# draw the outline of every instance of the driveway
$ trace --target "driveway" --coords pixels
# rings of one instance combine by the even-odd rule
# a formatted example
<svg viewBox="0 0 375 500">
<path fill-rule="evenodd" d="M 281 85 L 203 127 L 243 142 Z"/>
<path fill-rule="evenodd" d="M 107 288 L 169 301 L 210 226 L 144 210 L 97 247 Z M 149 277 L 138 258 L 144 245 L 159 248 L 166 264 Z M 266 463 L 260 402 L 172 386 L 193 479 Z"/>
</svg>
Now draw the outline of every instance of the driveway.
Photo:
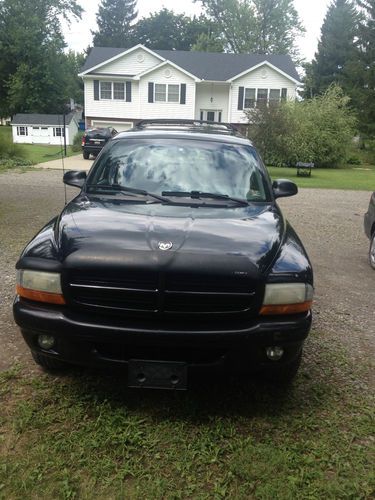
<svg viewBox="0 0 375 500">
<path fill-rule="evenodd" d="M 366 210 L 370 196 L 368 192 L 309 189 L 302 189 L 298 196 L 280 201 L 284 212 L 301 237 L 311 258 L 315 272 L 316 295 L 314 306 L 314 320 L 312 336 L 317 331 L 323 332 L 326 345 L 334 344 L 342 349 L 354 362 L 369 366 L 375 354 L 375 272 L 371 270 L 367 262 L 368 241 L 363 232 L 363 215 Z M 11 308 L 14 293 L 15 279 L 14 265 L 23 247 L 43 225 L 62 209 L 64 202 L 64 190 L 61 171 L 53 170 L 27 172 L 23 174 L 8 172 L 0 175 L 0 333 L 0 371 L 9 368 L 15 361 L 20 361 L 32 370 L 36 369 L 16 327 L 13 322 Z M 69 169 L 92 164 L 79 156 L 66 159 L 65 168 Z M 370 382 L 370 369 L 368 368 L 362 381 Z M 78 192 L 72 188 L 67 188 L 68 198 Z M 314 357 L 309 357 L 308 363 L 314 362 Z M 311 346 L 307 342 L 306 353 Z"/>
<path fill-rule="evenodd" d="M 42 163 L 35 165 L 35 168 L 47 169 L 60 170 L 89 170 L 94 160 L 93 159 L 87 160 L 83 159 L 82 153 L 77 155 L 71 156 L 61 159 L 61 158 Z"/>
</svg>

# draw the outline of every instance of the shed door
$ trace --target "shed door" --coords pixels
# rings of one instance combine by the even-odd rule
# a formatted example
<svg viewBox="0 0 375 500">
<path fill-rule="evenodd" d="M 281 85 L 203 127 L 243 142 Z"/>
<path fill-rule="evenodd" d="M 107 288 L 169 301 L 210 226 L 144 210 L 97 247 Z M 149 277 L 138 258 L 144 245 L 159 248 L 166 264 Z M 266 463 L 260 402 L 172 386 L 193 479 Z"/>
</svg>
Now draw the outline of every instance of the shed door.
<svg viewBox="0 0 375 500">
<path fill-rule="evenodd" d="M 46 144 L 50 144 L 49 129 L 48 127 L 33 127 L 32 130 L 32 141 L 33 143 Z"/>
</svg>

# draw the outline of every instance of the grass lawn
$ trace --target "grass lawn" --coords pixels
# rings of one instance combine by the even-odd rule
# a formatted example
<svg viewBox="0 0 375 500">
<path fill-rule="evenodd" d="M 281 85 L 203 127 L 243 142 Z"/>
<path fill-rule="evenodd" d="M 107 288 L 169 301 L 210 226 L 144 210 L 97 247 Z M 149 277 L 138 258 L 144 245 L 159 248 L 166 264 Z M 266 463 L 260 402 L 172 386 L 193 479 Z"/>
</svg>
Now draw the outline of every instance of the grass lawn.
<svg viewBox="0 0 375 500">
<path fill-rule="evenodd" d="M 321 168 L 312 170 L 311 177 L 298 177 L 296 168 L 267 167 L 272 179 L 283 178 L 287 178 L 296 183 L 299 187 L 304 188 L 349 189 L 356 190 L 375 191 L 375 165 L 364 164 L 359 166 L 347 166 L 346 168 L 328 169 Z"/>
<path fill-rule="evenodd" d="M 66 375 L 29 374 L 20 367 L 0 374 L 0 498 L 85 499 L 119 498 L 144 499 L 226 498 L 245 499 L 364 499 L 372 497 L 375 485 L 374 476 L 373 402 L 366 388 L 358 385 L 364 367 L 352 366 L 340 345 L 335 345 L 322 334 L 315 334 L 309 341 L 302 369 L 294 385 L 287 391 L 248 381 L 234 379 L 227 383 L 197 382 L 194 389 L 186 393 L 126 390 L 123 376 L 74 369 Z"/>
<path fill-rule="evenodd" d="M 56 159 L 60 157 L 62 153 L 62 149 L 60 146 L 50 145 L 28 144 L 19 144 L 20 151 L 24 153 L 23 157 L 28 160 L 35 164 L 41 163 Z M 11 127 L 7 126 L 0 126 L 0 142 L 6 138 L 12 140 L 12 131 Z M 67 148 L 67 155 L 71 156 L 79 153 L 71 151 L 73 150 L 69 145 Z"/>
</svg>

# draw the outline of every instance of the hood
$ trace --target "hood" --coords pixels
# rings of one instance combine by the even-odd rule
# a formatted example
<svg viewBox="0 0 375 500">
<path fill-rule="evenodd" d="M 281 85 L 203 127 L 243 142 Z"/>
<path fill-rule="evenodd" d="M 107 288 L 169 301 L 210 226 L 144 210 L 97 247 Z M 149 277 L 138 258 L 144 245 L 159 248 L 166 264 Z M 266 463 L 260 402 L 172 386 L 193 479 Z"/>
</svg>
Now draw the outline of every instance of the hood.
<svg viewBox="0 0 375 500">
<path fill-rule="evenodd" d="M 264 274 L 274 261 L 283 238 L 285 223 L 278 208 L 269 204 L 254 204 L 248 207 L 230 208 L 197 208 L 151 204 L 130 203 L 116 198 L 97 199 L 80 196 L 67 205 L 55 225 L 55 234 L 60 260 L 65 268 L 82 270 L 86 268 L 116 269 L 141 268 L 146 271 L 167 268 L 186 273 L 191 269 L 217 273 L 221 273 L 227 267 L 231 275 Z"/>
</svg>

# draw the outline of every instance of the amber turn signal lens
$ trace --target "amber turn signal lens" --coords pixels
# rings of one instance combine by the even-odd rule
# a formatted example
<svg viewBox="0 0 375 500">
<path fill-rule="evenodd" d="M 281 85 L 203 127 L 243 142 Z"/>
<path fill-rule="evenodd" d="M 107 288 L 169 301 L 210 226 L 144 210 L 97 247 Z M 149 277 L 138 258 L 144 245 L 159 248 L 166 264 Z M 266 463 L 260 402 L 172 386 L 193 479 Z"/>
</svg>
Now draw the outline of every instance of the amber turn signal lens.
<svg viewBox="0 0 375 500">
<path fill-rule="evenodd" d="M 266 305 L 262 306 L 259 315 L 280 315 L 295 314 L 299 313 L 306 312 L 311 309 L 312 305 L 312 301 L 306 301 L 306 302 L 294 304 L 278 305 Z"/>
<path fill-rule="evenodd" d="M 19 296 L 30 300 L 47 303 L 56 304 L 62 305 L 66 303 L 64 298 L 62 294 L 52 293 L 34 290 L 25 288 L 17 284 L 16 291 Z"/>
</svg>

